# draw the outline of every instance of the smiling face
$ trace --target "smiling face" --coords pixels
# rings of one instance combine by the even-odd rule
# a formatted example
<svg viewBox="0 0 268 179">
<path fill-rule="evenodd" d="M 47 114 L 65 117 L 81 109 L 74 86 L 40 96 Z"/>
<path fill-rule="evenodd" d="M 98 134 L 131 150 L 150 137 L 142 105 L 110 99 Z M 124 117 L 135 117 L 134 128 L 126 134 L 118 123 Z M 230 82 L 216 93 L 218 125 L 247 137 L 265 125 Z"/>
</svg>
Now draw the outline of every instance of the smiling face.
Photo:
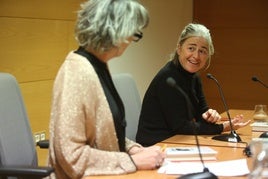
<svg viewBox="0 0 268 179">
<path fill-rule="evenodd" d="M 197 37 L 191 37 L 185 40 L 182 44 L 178 46 L 177 52 L 179 56 L 179 59 L 180 63 L 185 70 L 191 73 L 195 73 L 204 68 L 207 63 L 207 61 L 209 57 L 209 46 L 207 40 L 201 36 L 199 37 L 195 36 Z"/>
</svg>

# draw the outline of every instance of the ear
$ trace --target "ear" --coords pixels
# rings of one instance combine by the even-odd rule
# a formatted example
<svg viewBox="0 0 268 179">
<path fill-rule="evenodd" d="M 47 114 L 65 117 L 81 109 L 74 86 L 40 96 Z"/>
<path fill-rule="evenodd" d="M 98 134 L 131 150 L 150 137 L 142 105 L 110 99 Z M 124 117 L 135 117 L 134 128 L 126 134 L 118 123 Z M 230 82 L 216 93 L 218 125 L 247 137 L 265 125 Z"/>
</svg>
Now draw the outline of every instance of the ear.
<svg viewBox="0 0 268 179">
<path fill-rule="evenodd" d="M 177 46 L 177 50 L 176 50 L 178 55 L 180 55 L 181 51 L 181 45 L 178 44 Z"/>
</svg>

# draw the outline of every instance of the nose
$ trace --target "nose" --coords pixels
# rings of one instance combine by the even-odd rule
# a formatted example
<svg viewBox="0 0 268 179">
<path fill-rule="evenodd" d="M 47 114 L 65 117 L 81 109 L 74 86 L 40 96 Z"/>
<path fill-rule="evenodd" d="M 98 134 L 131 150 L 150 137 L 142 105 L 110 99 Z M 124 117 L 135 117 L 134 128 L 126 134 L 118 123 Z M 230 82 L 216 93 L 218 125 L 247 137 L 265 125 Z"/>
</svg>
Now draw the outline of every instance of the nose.
<svg viewBox="0 0 268 179">
<path fill-rule="evenodd" d="M 193 53 L 193 55 L 196 59 L 199 58 L 199 51 L 197 50 L 196 49 Z"/>
</svg>

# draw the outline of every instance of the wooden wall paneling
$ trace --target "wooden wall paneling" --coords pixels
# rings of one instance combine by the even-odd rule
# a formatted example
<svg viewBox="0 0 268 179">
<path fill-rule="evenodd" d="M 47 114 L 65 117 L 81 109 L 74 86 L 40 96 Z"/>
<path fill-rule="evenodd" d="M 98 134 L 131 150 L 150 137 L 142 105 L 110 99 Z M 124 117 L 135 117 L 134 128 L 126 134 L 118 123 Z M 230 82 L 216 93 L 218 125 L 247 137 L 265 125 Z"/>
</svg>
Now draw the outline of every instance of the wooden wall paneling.
<svg viewBox="0 0 268 179">
<path fill-rule="evenodd" d="M 33 19 L 9 18 L 0 18 L 0 25 L 5 28 L 0 28 L 0 39 L 1 37 L 0 46 L 1 46 L 0 51 L 3 60 L 1 60 L 0 67 L 1 71 L 9 72 L 16 76 L 19 82 L 53 79 L 60 65 L 64 59 L 70 46 L 70 42 L 69 38 L 73 38 L 70 34 L 70 21 L 47 20 Z"/>
<path fill-rule="evenodd" d="M 204 84 L 204 89 L 210 106 L 219 110 L 220 111 L 224 111 L 223 105 L 219 103 L 220 97 L 216 84 L 210 80 L 207 79 L 205 75 L 208 72 L 214 75 L 222 86 L 226 98 L 230 108 L 236 108 L 253 109 L 255 104 L 268 104 L 268 99 L 267 90 L 262 85 L 252 81 L 251 77 L 255 75 L 259 77 L 263 81 L 268 83 L 268 77 L 267 73 L 268 69 L 268 63 L 267 59 L 268 53 L 268 46 L 264 44 L 268 41 L 268 37 L 264 34 L 268 34 L 268 13 L 266 9 L 268 6 L 268 1 L 262 0 L 251 0 L 247 1 L 239 0 L 228 0 L 224 1 L 218 0 L 194 0 L 194 21 L 202 23 L 208 27 L 211 31 L 212 36 L 215 48 L 215 54 L 212 58 L 212 63 L 210 68 L 202 76 Z"/>
<path fill-rule="evenodd" d="M 230 108 L 239 108 L 252 109 L 255 104 L 266 104 L 268 101 L 267 89 L 261 85 L 251 80 L 252 73 L 252 67 L 249 65 L 239 66 L 239 70 L 235 65 L 228 65 L 224 64 L 224 65 L 215 66 L 206 72 L 213 74 L 220 84 L 221 84 L 225 97 Z M 206 78 L 205 74 L 202 74 L 203 83 L 207 98 L 210 99 L 216 98 L 220 99 L 220 95 L 217 87 L 214 81 L 210 80 Z M 263 71 L 267 70 L 267 67 L 263 66 L 258 67 L 253 69 L 260 69 L 257 71 Z M 221 108 L 217 108 L 224 112 L 223 104 Z M 260 78 L 263 76 L 259 76 Z"/>
<path fill-rule="evenodd" d="M 54 19 L 71 20 L 75 20 L 76 18 L 76 13 L 79 8 L 80 3 L 86 1 L 84 0 L 48 0 L 42 1 L 44 0 L 28 0 L 24 1 L 12 0 L 1 0 L 0 3 L 0 17 L 21 17 L 25 18 L 44 19 Z"/>
<path fill-rule="evenodd" d="M 71 0 L 67 1 L 63 0 L 46 0 L 48 1 L 34 0 L 21 1 L 13 0 L 1 0 L 0 3 L 0 52 L 1 56 L 0 71 L 13 74 L 19 82 L 29 118 L 33 133 L 42 131 L 46 131 L 47 139 L 49 136 L 49 125 L 51 98 L 53 82 L 59 67 L 62 63 L 70 50 L 77 48 L 77 44 L 74 38 L 74 27 L 77 11 L 82 0 Z M 47 165 L 48 150 L 41 149 L 37 149 L 39 164 L 43 165 Z"/>
<path fill-rule="evenodd" d="M 268 34 L 268 28 L 255 27 L 247 28 L 239 28 L 234 27 L 234 28 L 211 28 L 212 37 L 214 42 L 215 49 L 215 53 L 212 60 L 214 64 L 223 64 L 227 62 L 231 64 L 240 65 L 246 65 L 244 64 L 253 65 L 268 65 L 268 60 L 264 60 L 265 57 L 268 56 L 268 46 L 266 45 L 267 41 L 265 34 Z"/>
<path fill-rule="evenodd" d="M 41 130 L 48 129 L 48 120 L 50 116 L 50 112 L 51 96 L 52 92 L 53 80 L 48 80 L 46 81 L 32 82 L 24 83 L 20 83 L 20 86 L 25 103 L 27 110 L 28 115 L 31 122 L 31 125 L 33 129 L 33 132 L 37 132 Z M 31 107 L 31 110 L 29 110 L 29 107 Z"/>
<path fill-rule="evenodd" d="M 242 28 L 245 27 L 267 27 L 268 17 L 267 9 L 268 5 L 268 1 L 266 0 L 208 0 L 194 0 L 193 7 L 194 11 L 193 17 L 194 15 L 194 21 L 205 24 L 210 27 L 231 27 L 229 28 L 238 27 Z"/>
<path fill-rule="evenodd" d="M 24 100 L 27 112 L 30 122 L 33 134 L 37 132 L 45 131 L 46 135 L 46 138 L 49 138 L 49 124 L 50 112 L 51 98 L 52 92 L 53 80 L 45 80 L 47 81 L 30 82 L 24 83 L 20 83 L 20 86 Z M 41 149 L 37 148 L 38 157 L 39 161 L 39 164 L 44 165 L 48 164 L 47 163 L 48 154 L 48 150 L 45 149 Z"/>
</svg>

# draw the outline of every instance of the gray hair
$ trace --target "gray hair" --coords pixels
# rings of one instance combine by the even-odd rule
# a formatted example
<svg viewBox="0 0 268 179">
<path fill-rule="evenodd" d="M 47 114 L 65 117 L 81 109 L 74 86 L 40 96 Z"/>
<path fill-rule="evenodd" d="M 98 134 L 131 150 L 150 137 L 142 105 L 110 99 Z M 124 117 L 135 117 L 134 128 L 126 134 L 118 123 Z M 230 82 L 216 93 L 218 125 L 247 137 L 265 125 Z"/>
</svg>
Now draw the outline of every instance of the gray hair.
<svg viewBox="0 0 268 179">
<path fill-rule="evenodd" d="M 209 29 L 207 29 L 204 25 L 200 24 L 197 24 L 191 23 L 186 26 L 185 27 L 182 32 L 179 39 L 178 44 L 182 45 L 186 39 L 190 38 L 191 37 L 202 37 L 206 39 L 208 43 L 209 47 L 209 56 L 213 55 L 214 53 L 214 47 L 212 41 L 212 40 Z"/>
<path fill-rule="evenodd" d="M 201 37 L 205 38 L 208 43 L 209 48 L 208 49 L 208 56 L 209 56 L 207 60 L 207 69 L 210 65 L 211 57 L 214 53 L 214 48 L 212 40 L 209 29 L 207 28 L 203 25 L 201 24 L 191 23 L 187 25 L 186 25 L 181 34 L 178 41 L 178 45 L 182 46 L 185 41 L 186 40 L 191 37 Z"/>
<path fill-rule="evenodd" d="M 111 49 L 117 46 L 123 42 L 128 42 L 127 39 L 147 26 L 149 22 L 149 18 L 147 10 L 140 4 L 134 0 L 89 0 L 81 5 L 81 9 L 78 13 L 78 16 L 75 31 L 76 38 L 80 46 L 85 47 L 83 48 L 89 47 L 99 52 L 103 52 Z"/>
</svg>

